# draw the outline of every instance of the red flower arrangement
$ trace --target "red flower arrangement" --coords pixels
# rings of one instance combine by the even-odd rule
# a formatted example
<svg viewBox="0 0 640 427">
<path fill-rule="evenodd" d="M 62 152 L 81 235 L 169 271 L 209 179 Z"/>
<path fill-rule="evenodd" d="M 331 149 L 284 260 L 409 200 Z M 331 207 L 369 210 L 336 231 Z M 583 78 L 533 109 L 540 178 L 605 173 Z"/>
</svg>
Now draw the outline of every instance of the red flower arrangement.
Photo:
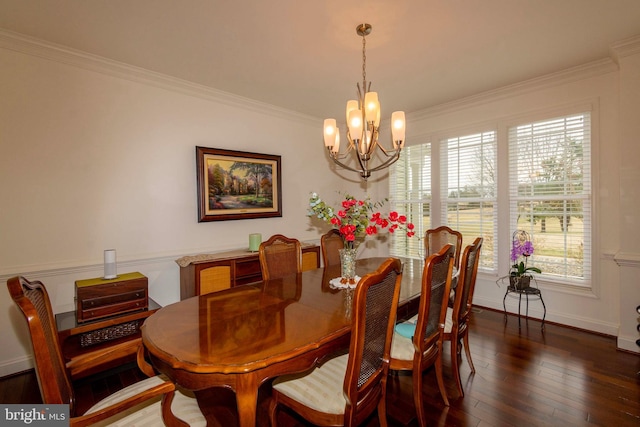
<svg viewBox="0 0 640 427">
<path fill-rule="evenodd" d="M 386 229 L 391 233 L 401 230 L 405 232 L 407 237 L 413 237 L 415 233 L 413 224 L 407 221 L 407 217 L 394 211 L 385 216 L 376 210 L 384 204 L 380 202 L 373 203 L 369 199 L 359 200 L 347 194 L 341 204 L 342 209 L 336 210 L 326 204 L 316 193 L 312 193 L 309 201 L 310 207 L 309 216 L 315 216 L 331 225 L 338 230 L 344 241 L 346 248 L 356 248 L 357 240 L 368 235 L 376 235 L 379 230 Z"/>
</svg>

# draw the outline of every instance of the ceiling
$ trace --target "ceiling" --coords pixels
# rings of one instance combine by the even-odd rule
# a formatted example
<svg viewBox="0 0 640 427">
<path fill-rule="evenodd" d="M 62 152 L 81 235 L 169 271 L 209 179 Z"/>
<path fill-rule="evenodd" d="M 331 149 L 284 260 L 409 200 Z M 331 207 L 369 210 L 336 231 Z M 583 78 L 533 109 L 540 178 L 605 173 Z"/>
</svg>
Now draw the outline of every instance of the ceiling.
<svg viewBox="0 0 640 427">
<path fill-rule="evenodd" d="M 611 44 L 640 34 L 640 0 L 315 0 L 217 0 L 0 0 L 0 29 L 8 30 L 206 86 L 320 118 L 333 117 L 343 121 L 346 100 L 355 98 L 356 82 L 362 82 L 362 41 L 354 29 L 362 22 L 369 22 L 374 29 L 367 39 L 367 76 L 381 100 L 383 119 L 396 110 L 414 111 L 608 57 Z"/>
</svg>

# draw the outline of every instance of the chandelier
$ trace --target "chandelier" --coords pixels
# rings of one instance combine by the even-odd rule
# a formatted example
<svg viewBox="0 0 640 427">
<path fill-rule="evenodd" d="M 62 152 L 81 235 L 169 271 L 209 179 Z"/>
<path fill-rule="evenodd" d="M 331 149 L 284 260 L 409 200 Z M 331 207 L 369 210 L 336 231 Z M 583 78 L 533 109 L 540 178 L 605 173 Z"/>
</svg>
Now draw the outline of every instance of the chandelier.
<svg viewBox="0 0 640 427">
<path fill-rule="evenodd" d="M 401 111 L 393 112 L 391 118 L 392 146 L 389 150 L 378 144 L 380 116 L 380 105 L 377 92 L 370 92 L 371 81 L 367 86 L 366 75 L 366 36 L 371 33 L 372 28 L 370 24 L 365 23 L 357 26 L 356 31 L 362 38 L 362 87 L 357 83 L 358 100 L 348 100 L 346 108 L 347 132 L 347 149 L 340 152 L 340 133 L 334 118 L 324 119 L 324 142 L 331 158 L 335 163 L 343 168 L 359 173 L 364 181 L 369 178 L 372 172 L 380 170 L 389 166 L 398 160 L 405 141 L 405 114 Z M 349 157 L 354 153 L 359 167 L 351 167 L 342 161 Z M 382 162 L 373 167 L 369 164 L 377 148 Z"/>
</svg>

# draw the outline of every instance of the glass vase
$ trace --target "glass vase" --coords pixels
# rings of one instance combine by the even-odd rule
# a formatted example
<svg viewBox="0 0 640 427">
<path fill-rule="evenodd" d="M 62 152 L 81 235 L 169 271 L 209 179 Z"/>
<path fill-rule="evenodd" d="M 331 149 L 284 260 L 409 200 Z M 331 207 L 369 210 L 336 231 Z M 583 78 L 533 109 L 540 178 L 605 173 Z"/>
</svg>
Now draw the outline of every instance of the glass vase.
<svg viewBox="0 0 640 427">
<path fill-rule="evenodd" d="M 341 264 L 341 282 L 344 283 L 355 284 L 356 270 L 356 256 L 357 250 L 350 248 L 339 249 Z"/>
</svg>

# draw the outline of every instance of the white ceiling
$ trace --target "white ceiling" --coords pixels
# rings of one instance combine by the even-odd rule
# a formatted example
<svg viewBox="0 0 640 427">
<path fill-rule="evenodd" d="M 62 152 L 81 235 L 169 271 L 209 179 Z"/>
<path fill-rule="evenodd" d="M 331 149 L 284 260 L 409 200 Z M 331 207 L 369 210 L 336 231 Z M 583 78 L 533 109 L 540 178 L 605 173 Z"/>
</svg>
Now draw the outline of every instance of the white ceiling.
<svg viewBox="0 0 640 427">
<path fill-rule="evenodd" d="M 414 111 L 607 57 L 611 44 L 640 34 L 640 0 L 237 0 L 0 0 L 0 29 L 5 29 L 238 95 L 318 117 L 334 117 L 343 121 L 345 101 L 355 97 L 355 84 L 362 80 L 362 41 L 354 30 L 360 22 L 373 24 L 373 31 L 367 38 L 367 79 L 379 94 L 385 118 L 394 110 Z"/>
</svg>

